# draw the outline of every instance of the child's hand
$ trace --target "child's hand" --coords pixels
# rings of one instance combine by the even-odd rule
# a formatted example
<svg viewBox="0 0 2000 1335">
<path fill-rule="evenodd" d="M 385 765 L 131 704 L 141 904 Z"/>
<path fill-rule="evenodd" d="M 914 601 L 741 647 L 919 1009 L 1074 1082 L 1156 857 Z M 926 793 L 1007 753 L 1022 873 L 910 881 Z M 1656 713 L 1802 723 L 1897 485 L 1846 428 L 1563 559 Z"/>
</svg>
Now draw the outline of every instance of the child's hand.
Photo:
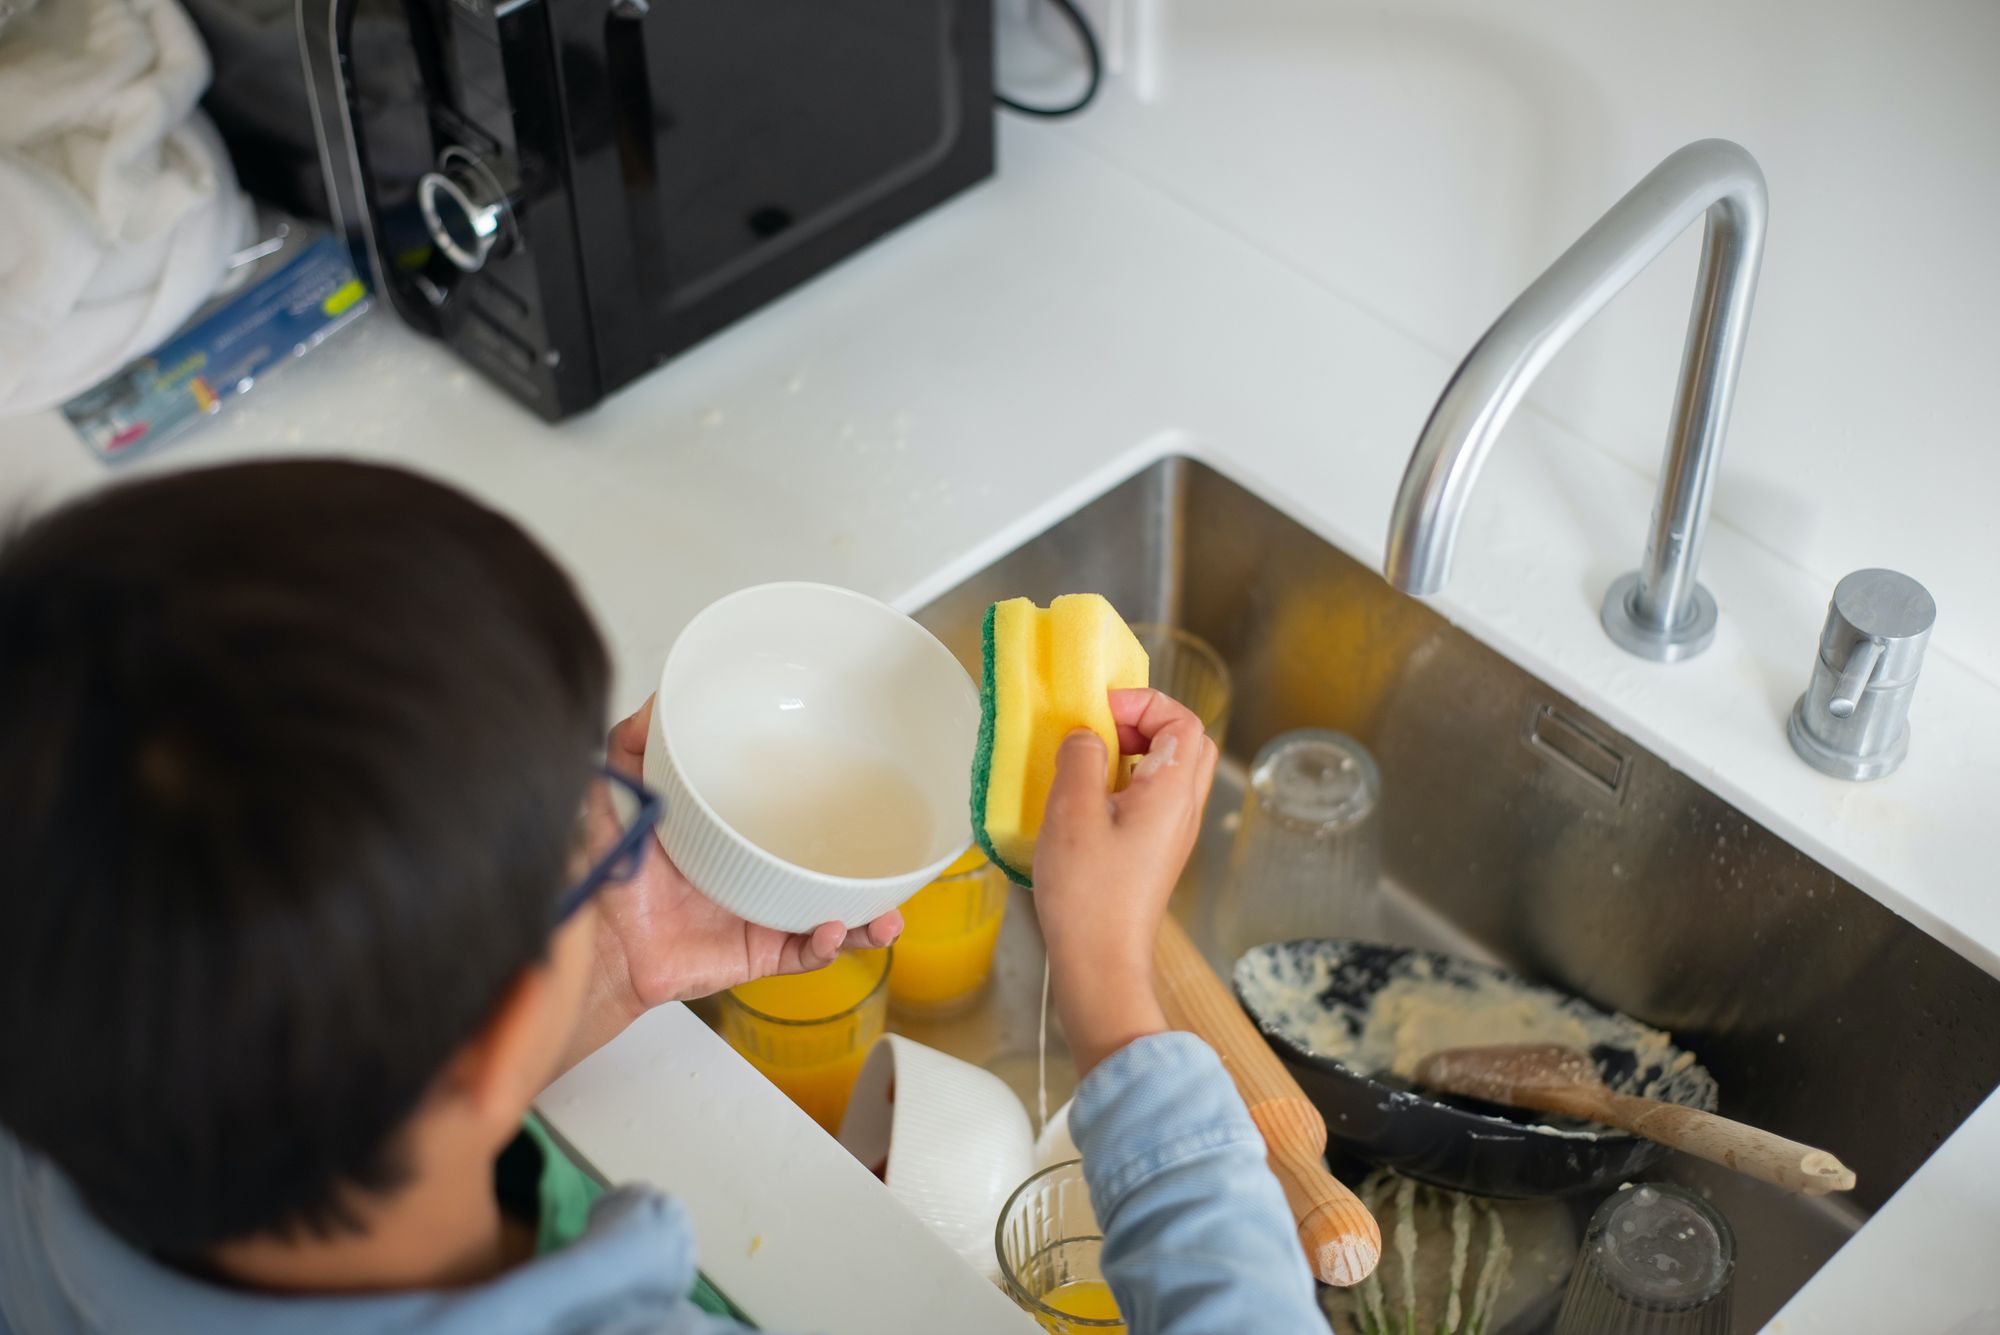
<svg viewBox="0 0 2000 1335">
<path fill-rule="evenodd" d="M 787 933 L 747 922 L 702 895 L 675 867 L 653 833 L 647 839 L 641 868 L 630 881 L 607 885 L 592 901 L 597 923 L 596 962 L 584 1016 L 565 1067 L 610 1039 L 644 1011 L 665 1002 L 706 996 L 742 982 L 771 975 L 805 972 L 826 966 L 843 949 L 890 945 L 902 931 L 902 915 L 894 910 L 851 932 L 836 921 L 822 924 L 809 933 Z M 650 696 L 639 711 L 613 728 L 607 747 L 607 764 L 640 778 L 653 703 Z M 608 841 L 618 834 L 607 812 L 597 824 Z"/>
<path fill-rule="evenodd" d="M 1191 711 L 1157 690 L 1112 691 L 1110 701 L 1123 753 L 1144 755 L 1128 788 L 1106 796 L 1107 756 L 1095 735 L 1079 731 L 1063 743 L 1034 859 L 1035 899 L 1047 944 L 1057 1005 L 1081 1075 L 1131 1039 L 1167 1028 L 1153 987 L 1152 952 L 1169 896 L 1193 847 L 1219 755 Z"/>
</svg>

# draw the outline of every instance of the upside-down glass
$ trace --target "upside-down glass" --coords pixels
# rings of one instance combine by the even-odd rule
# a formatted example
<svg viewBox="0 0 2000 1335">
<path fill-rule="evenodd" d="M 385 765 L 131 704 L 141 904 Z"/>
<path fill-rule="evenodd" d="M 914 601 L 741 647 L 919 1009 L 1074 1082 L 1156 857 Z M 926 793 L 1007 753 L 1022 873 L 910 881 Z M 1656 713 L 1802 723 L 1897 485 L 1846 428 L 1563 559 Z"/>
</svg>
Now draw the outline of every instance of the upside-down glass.
<svg viewBox="0 0 2000 1335">
<path fill-rule="evenodd" d="M 1003 1207 L 994 1236 L 1003 1289 L 1051 1335 L 1100 1335 L 1127 1330 L 1123 1318 L 1117 1315 L 1100 1264 L 1102 1232 L 1092 1208 L 1080 1159 L 1058 1162 L 1026 1179 Z"/>
<path fill-rule="evenodd" d="M 1381 932 L 1379 828 L 1375 816 L 1381 785 L 1379 770 L 1366 749 L 1345 734 L 1306 727 L 1284 733 L 1265 744 L 1251 766 L 1225 888 L 1217 903 L 1217 937 L 1232 958 L 1265 942 L 1314 937 L 1378 938 Z"/>
<path fill-rule="evenodd" d="M 1735 1256 L 1734 1234 L 1725 1218 L 1698 1195 L 1676 1185 L 1646 1183 L 1612 1194 L 1593 1215 L 1557 1322 L 1556 1335 L 1725 1335 L 1731 1324 L 1731 1293 Z"/>
<path fill-rule="evenodd" d="M 866 1055 L 884 1030 L 888 1000 L 886 985 L 893 948 L 844 952 L 832 964 L 813 972 L 760 979 L 734 987 L 719 995 L 720 1031 L 725 1039 L 826 1130 L 836 1132 Z"/>
<path fill-rule="evenodd" d="M 1133 623 L 1130 628 L 1149 656 L 1150 684 L 1193 711 L 1219 749 L 1224 743 L 1230 716 L 1232 686 L 1229 670 L 1218 652 L 1203 639 L 1177 627 L 1151 623 Z"/>
</svg>

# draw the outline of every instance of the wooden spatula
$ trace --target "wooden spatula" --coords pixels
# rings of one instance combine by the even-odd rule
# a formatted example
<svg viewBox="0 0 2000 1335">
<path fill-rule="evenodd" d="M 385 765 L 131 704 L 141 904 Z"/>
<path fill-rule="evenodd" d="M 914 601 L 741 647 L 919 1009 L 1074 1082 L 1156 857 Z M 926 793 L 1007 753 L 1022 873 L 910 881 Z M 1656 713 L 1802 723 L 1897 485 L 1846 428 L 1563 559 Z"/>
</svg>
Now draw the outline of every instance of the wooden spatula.
<svg viewBox="0 0 2000 1335">
<path fill-rule="evenodd" d="M 1359 1283 L 1374 1271 L 1381 1256 L 1381 1235 L 1376 1220 L 1350 1189 L 1330 1174 L 1324 1158 L 1327 1136 L 1324 1120 L 1177 921 L 1170 917 L 1165 920 L 1155 947 L 1154 968 L 1162 1008 L 1172 1027 L 1196 1034 L 1217 1051 L 1265 1140 L 1269 1165 L 1283 1188 L 1309 1263 L 1320 1282 L 1343 1288 Z"/>
<path fill-rule="evenodd" d="M 1614 1092 L 1606 1086 L 1588 1053 L 1562 1045 L 1498 1045 L 1442 1050 L 1420 1060 L 1414 1072 L 1417 1082 L 1430 1088 L 1499 1104 L 1596 1121 L 1683 1151 L 1778 1186 L 1810 1196 L 1853 1189 L 1856 1175 L 1830 1153 L 1694 1108 Z"/>
</svg>

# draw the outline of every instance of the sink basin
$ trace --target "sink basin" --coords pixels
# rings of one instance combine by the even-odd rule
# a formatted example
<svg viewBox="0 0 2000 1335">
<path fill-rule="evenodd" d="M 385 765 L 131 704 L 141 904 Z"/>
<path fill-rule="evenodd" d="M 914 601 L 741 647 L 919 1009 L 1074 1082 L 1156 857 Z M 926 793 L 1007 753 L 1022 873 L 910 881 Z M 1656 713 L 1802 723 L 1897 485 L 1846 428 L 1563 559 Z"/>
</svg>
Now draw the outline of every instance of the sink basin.
<svg viewBox="0 0 2000 1335">
<path fill-rule="evenodd" d="M 1651 1174 L 1699 1188 L 1730 1218 L 1740 1247 L 1734 1329 L 1758 1330 L 2000 1082 L 2000 983 L 1601 721 L 1221 474 L 1189 458 L 1158 461 L 916 613 L 976 674 L 981 616 L 995 598 L 1103 592 L 1129 619 L 1179 624 L 1210 641 L 1230 664 L 1236 687 L 1226 755 L 1201 842 L 1173 910 L 1220 969 L 1215 917 L 1246 760 L 1272 734 L 1306 725 L 1335 728 L 1361 740 L 1380 762 L 1387 939 L 1496 962 L 1672 1032 L 1717 1078 L 1723 1113 L 1832 1150 L 1859 1174 L 1858 1191 L 1810 1202 L 1674 1154 Z M 1034 1109 L 1043 955 L 1026 892 L 1015 890 L 991 990 L 973 1011 L 943 1022 L 894 1021 L 891 1027 L 999 1071 Z M 1058 1035 L 1050 1041 L 1049 1104 L 1067 1097 L 1073 1078 Z"/>
</svg>

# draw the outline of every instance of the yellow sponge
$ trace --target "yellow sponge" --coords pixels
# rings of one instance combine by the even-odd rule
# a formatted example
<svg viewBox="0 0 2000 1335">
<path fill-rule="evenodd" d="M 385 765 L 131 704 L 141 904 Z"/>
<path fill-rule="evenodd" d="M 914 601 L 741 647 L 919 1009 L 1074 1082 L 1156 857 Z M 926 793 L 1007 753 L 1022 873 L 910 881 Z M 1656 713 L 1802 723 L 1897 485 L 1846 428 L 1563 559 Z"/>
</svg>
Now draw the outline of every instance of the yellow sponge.
<svg viewBox="0 0 2000 1335">
<path fill-rule="evenodd" d="M 1061 741 L 1073 730 L 1089 727 L 1104 740 L 1108 756 L 1118 756 L 1118 740 L 1107 697 L 1111 689 L 1146 687 L 1150 665 L 1143 648 L 1109 602 L 1095 593 L 1060 596 L 1043 610 L 1024 597 L 998 603 L 988 609 L 983 632 L 982 721 L 973 767 L 972 822 L 979 844 L 1016 883 L 1029 885 L 1034 851 Z M 1107 787 L 1115 786 L 1125 770 L 1116 763 L 1107 767 Z"/>
</svg>

